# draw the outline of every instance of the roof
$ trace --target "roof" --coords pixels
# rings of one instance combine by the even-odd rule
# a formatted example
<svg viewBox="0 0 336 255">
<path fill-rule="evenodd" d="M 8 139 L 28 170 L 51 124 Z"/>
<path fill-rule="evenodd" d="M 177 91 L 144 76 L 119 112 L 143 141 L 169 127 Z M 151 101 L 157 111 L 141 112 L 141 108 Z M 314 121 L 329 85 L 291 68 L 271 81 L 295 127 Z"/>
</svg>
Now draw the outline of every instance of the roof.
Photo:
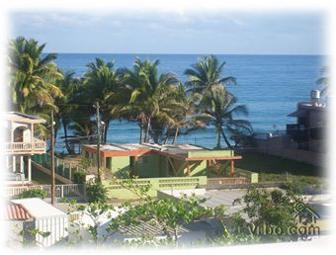
<svg viewBox="0 0 336 255">
<path fill-rule="evenodd" d="M 213 150 L 205 148 L 200 146 L 189 144 L 165 144 L 161 145 L 152 143 L 145 143 L 141 144 L 106 144 L 100 146 L 100 152 L 103 157 L 130 156 L 140 156 L 150 154 L 158 154 L 162 155 L 190 161 L 196 160 L 219 159 L 240 159 L 242 156 L 235 156 L 233 150 Z M 91 152 L 96 153 L 97 147 L 94 143 L 89 145 L 83 145 L 83 149 Z"/>
<path fill-rule="evenodd" d="M 22 122 L 27 123 L 34 123 L 32 124 L 45 123 L 46 121 L 46 120 L 34 115 L 30 115 L 22 113 L 16 112 L 9 112 L 7 113 L 6 114 L 6 119 L 10 121 Z"/>
<path fill-rule="evenodd" d="M 28 220 L 33 218 L 29 213 L 22 205 L 13 203 L 14 202 L 8 202 L 6 207 L 5 220 L 16 220 L 23 221 Z"/>
<path fill-rule="evenodd" d="M 161 190 L 161 192 L 174 197 L 179 198 L 185 195 L 188 196 L 194 195 L 200 199 L 205 198 L 205 201 L 201 203 L 202 207 L 213 208 L 223 205 L 226 209 L 226 214 L 232 214 L 242 209 L 242 205 L 236 204 L 238 205 L 233 205 L 233 202 L 237 199 L 242 198 L 246 194 L 247 190 L 242 190 L 238 189 L 234 190 L 216 190 L 194 189 L 190 189 L 186 190 L 175 190 L 172 192 L 168 190 Z"/>
<path fill-rule="evenodd" d="M 124 237 L 131 238 L 139 238 L 143 236 L 165 236 L 166 234 L 159 228 L 157 226 L 153 221 L 153 223 L 141 221 L 139 225 L 135 225 L 123 226 L 119 228 L 118 232 L 124 236 Z M 180 233 L 184 233 L 189 231 L 184 227 L 181 227 L 180 232 Z M 173 228 L 172 230 L 169 226 L 167 230 L 172 236 L 173 234 Z"/>
<path fill-rule="evenodd" d="M 307 112 L 312 111 L 322 111 L 326 110 L 326 105 L 322 104 L 316 105 L 311 102 L 300 102 L 299 104 L 298 102 L 297 110 L 287 115 L 289 117 L 302 117 L 306 116 Z"/>
<path fill-rule="evenodd" d="M 27 199 L 23 199 L 11 200 L 11 202 L 18 205 L 23 207 L 31 216 L 35 218 L 39 218 L 55 216 L 66 216 L 66 214 L 62 211 L 58 209 L 39 198 L 25 198 Z"/>
</svg>

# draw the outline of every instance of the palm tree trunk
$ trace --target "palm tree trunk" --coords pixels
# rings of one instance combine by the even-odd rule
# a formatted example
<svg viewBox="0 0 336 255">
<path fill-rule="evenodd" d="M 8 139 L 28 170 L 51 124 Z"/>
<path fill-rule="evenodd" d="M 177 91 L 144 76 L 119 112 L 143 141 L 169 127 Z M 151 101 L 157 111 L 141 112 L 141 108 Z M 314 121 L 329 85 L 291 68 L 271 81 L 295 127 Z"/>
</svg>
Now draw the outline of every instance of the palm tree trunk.
<svg viewBox="0 0 336 255">
<path fill-rule="evenodd" d="M 147 124 L 147 126 L 145 136 L 145 142 L 148 142 L 149 138 L 149 131 L 151 124 L 151 118 L 149 118 Z"/>
<path fill-rule="evenodd" d="M 177 126 L 175 134 L 173 141 L 173 144 L 175 144 L 177 140 L 179 129 Z"/>
<path fill-rule="evenodd" d="M 65 144 L 67 150 L 69 154 L 74 154 L 74 152 L 71 148 L 68 141 L 67 129 L 67 125 L 65 120 L 63 119 L 62 118 L 62 123 L 64 132 Z"/>
<path fill-rule="evenodd" d="M 232 145 L 230 143 L 223 130 L 222 128 L 221 131 L 221 132 L 224 140 L 227 145 L 230 149 L 232 149 Z"/>
<path fill-rule="evenodd" d="M 105 120 L 104 122 L 105 124 L 103 138 L 103 143 L 106 144 L 107 140 L 107 136 L 109 124 L 110 120 Z"/>
<path fill-rule="evenodd" d="M 216 149 L 217 147 L 218 149 L 221 148 L 221 131 L 219 127 L 216 127 L 217 141 Z"/>
<path fill-rule="evenodd" d="M 141 124 L 139 124 L 140 131 L 139 140 L 140 145 L 143 141 L 143 127 L 142 122 Z"/>
</svg>

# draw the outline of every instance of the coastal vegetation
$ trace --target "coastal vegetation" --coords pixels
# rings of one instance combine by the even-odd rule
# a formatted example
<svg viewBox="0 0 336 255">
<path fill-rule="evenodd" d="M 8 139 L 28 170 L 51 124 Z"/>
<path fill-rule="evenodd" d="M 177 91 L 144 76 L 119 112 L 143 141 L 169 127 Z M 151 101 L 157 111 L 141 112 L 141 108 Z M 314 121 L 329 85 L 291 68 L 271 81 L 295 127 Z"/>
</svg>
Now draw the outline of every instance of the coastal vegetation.
<svg viewBox="0 0 336 255">
<path fill-rule="evenodd" d="M 84 239 L 86 245 L 93 245 L 97 247 L 168 247 L 185 247 L 189 244 L 183 241 L 183 228 L 188 225 L 197 224 L 202 219 L 210 222 L 216 231 L 206 232 L 202 240 L 192 243 L 193 247 L 198 246 L 209 246 L 247 244 L 269 242 L 296 241 L 300 238 L 307 237 L 297 230 L 301 227 L 311 227 L 311 217 L 304 212 L 306 207 L 301 198 L 290 191 L 268 190 L 259 190 L 252 186 L 242 198 L 234 200 L 234 204 L 241 204 L 241 209 L 231 215 L 224 206 L 205 207 L 203 203 L 208 199 L 193 196 L 183 196 L 178 199 L 165 198 L 158 200 L 147 195 L 150 185 L 145 185 L 140 187 L 130 180 L 123 186 L 139 196 L 141 203 L 133 203 L 125 202 L 118 206 L 113 207 L 102 201 L 93 201 L 84 206 L 73 201 L 69 202 L 68 213 L 80 212 L 91 218 L 93 224 L 81 225 L 81 232 L 77 231 L 79 227 L 75 221 L 70 221 L 70 232 L 69 245 L 81 245 Z M 271 233 L 263 232 L 264 226 L 276 231 Z M 105 217 L 109 220 L 103 225 L 99 219 Z M 119 238 L 123 235 L 128 237 L 126 242 Z M 117 216 L 111 217 L 113 211 Z M 246 214 L 251 221 L 246 220 Z M 301 217 L 298 222 L 298 214 Z M 140 233 L 135 229 L 141 229 Z M 82 235 L 86 236 L 85 240 Z"/>
<path fill-rule="evenodd" d="M 238 136 L 252 136 L 252 127 L 247 119 L 235 119 L 241 114 L 246 116 L 248 112 L 244 105 L 237 105 L 237 98 L 228 90 L 228 86 L 236 83 L 236 78 L 229 76 L 224 78 L 223 73 L 225 62 L 220 63 L 215 56 L 204 57 L 185 71 L 186 79 L 185 83 L 178 79 L 175 74 L 168 72 L 159 73 L 159 59 L 155 61 L 136 59 L 132 68 L 117 68 L 113 60 L 108 62 L 99 58 L 92 62 L 87 64 L 87 69 L 83 76 L 77 78 L 72 70 L 61 70 L 55 63 L 57 54 L 43 54 L 44 44 L 39 44 L 36 40 L 19 37 L 11 41 L 9 58 L 11 70 L 11 109 L 29 114 L 35 114 L 49 120 L 50 111 L 54 110 L 56 123 L 56 138 L 59 130 L 63 130 L 65 148 L 70 155 L 75 153 L 68 136 L 79 136 L 89 140 L 96 139 L 97 133 L 101 134 L 102 142 L 106 143 L 111 120 L 124 120 L 136 122 L 140 129 L 139 142 L 176 143 L 179 135 L 188 133 L 200 128 L 204 128 L 208 125 L 214 125 L 217 136 L 216 140 L 217 148 L 222 148 L 222 138 L 227 147 L 232 147 L 230 141 Z M 97 114 L 94 106 L 98 103 L 100 107 L 101 130 L 97 130 L 97 124 L 94 118 Z M 41 125 L 40 131 L 41 135 L 46 137 L 48 129 Z"/>
</svg>

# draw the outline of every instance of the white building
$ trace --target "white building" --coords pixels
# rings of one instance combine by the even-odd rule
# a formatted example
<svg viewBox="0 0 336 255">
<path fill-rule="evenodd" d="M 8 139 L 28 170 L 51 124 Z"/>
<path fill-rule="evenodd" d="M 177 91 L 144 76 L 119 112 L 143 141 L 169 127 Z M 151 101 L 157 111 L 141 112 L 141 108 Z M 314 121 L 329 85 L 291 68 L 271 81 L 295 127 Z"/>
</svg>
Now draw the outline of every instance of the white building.
<svg viewBox="0 0 336 255">
<path fill-rule="evenodd" d="M 16 112 L 8 112 L 5 117 L 6 121 L 5 125 L 7 137 L 7 141 L 4 147 L 4 151 L 6 162 L 6 166 L 8 170 L 7 177 L 6 175 L 7 184 L 12 185 L 17 185 L 26 184 L 31 182 L 31 156 L 35 154 L 44 154 L 46 151 L 46 142 L 35 137 L 35 128 L 37 124 L 41 124 L 47 122 L 44 119 L 34 116 Z"/>
<path fill-rule="evenodd" d="M 16 234 L 16 239 L 25 239 L 31 243 L 35 243 L 38 247 L 48 247 L 54 245 L 63 240 L 68 236 L 68 218 L 67 214 L 44 201 L 38 198 L 29 198 L 23 199 L 11 200 L 9 206 L 6 211 L 7 215 L 6 219 L 10 226 L 8 238 L 13 238 Z M 11 232 L 15 231 L 14 224 L 19 225 L 17 229 L 25 229 L 28 235 L 21 237 L 17 231 L 14 233 Z M 32 230 L 37 232 L 36 236 L 29 237 L 29 230 Z M 9 242 L 13 243 L 11 239 Z"/>
</svg>

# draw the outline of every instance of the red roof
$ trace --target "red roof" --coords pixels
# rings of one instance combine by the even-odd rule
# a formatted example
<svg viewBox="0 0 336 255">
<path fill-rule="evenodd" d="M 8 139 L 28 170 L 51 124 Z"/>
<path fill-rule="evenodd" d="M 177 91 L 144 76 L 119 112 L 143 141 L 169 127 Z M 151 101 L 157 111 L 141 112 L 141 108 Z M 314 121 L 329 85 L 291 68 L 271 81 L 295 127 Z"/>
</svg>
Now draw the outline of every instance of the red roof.
<svg viewBox="0 0 336 255">
<path fill-rule="evenodd" d="M 32 217 L 26 209 L 21 205 L 10 202 L 6 204 L 8 205 L 7 206 L 5 215 L 5 219 L 8 220 L 25 220 L 32 219 Z"/>
</svg>

